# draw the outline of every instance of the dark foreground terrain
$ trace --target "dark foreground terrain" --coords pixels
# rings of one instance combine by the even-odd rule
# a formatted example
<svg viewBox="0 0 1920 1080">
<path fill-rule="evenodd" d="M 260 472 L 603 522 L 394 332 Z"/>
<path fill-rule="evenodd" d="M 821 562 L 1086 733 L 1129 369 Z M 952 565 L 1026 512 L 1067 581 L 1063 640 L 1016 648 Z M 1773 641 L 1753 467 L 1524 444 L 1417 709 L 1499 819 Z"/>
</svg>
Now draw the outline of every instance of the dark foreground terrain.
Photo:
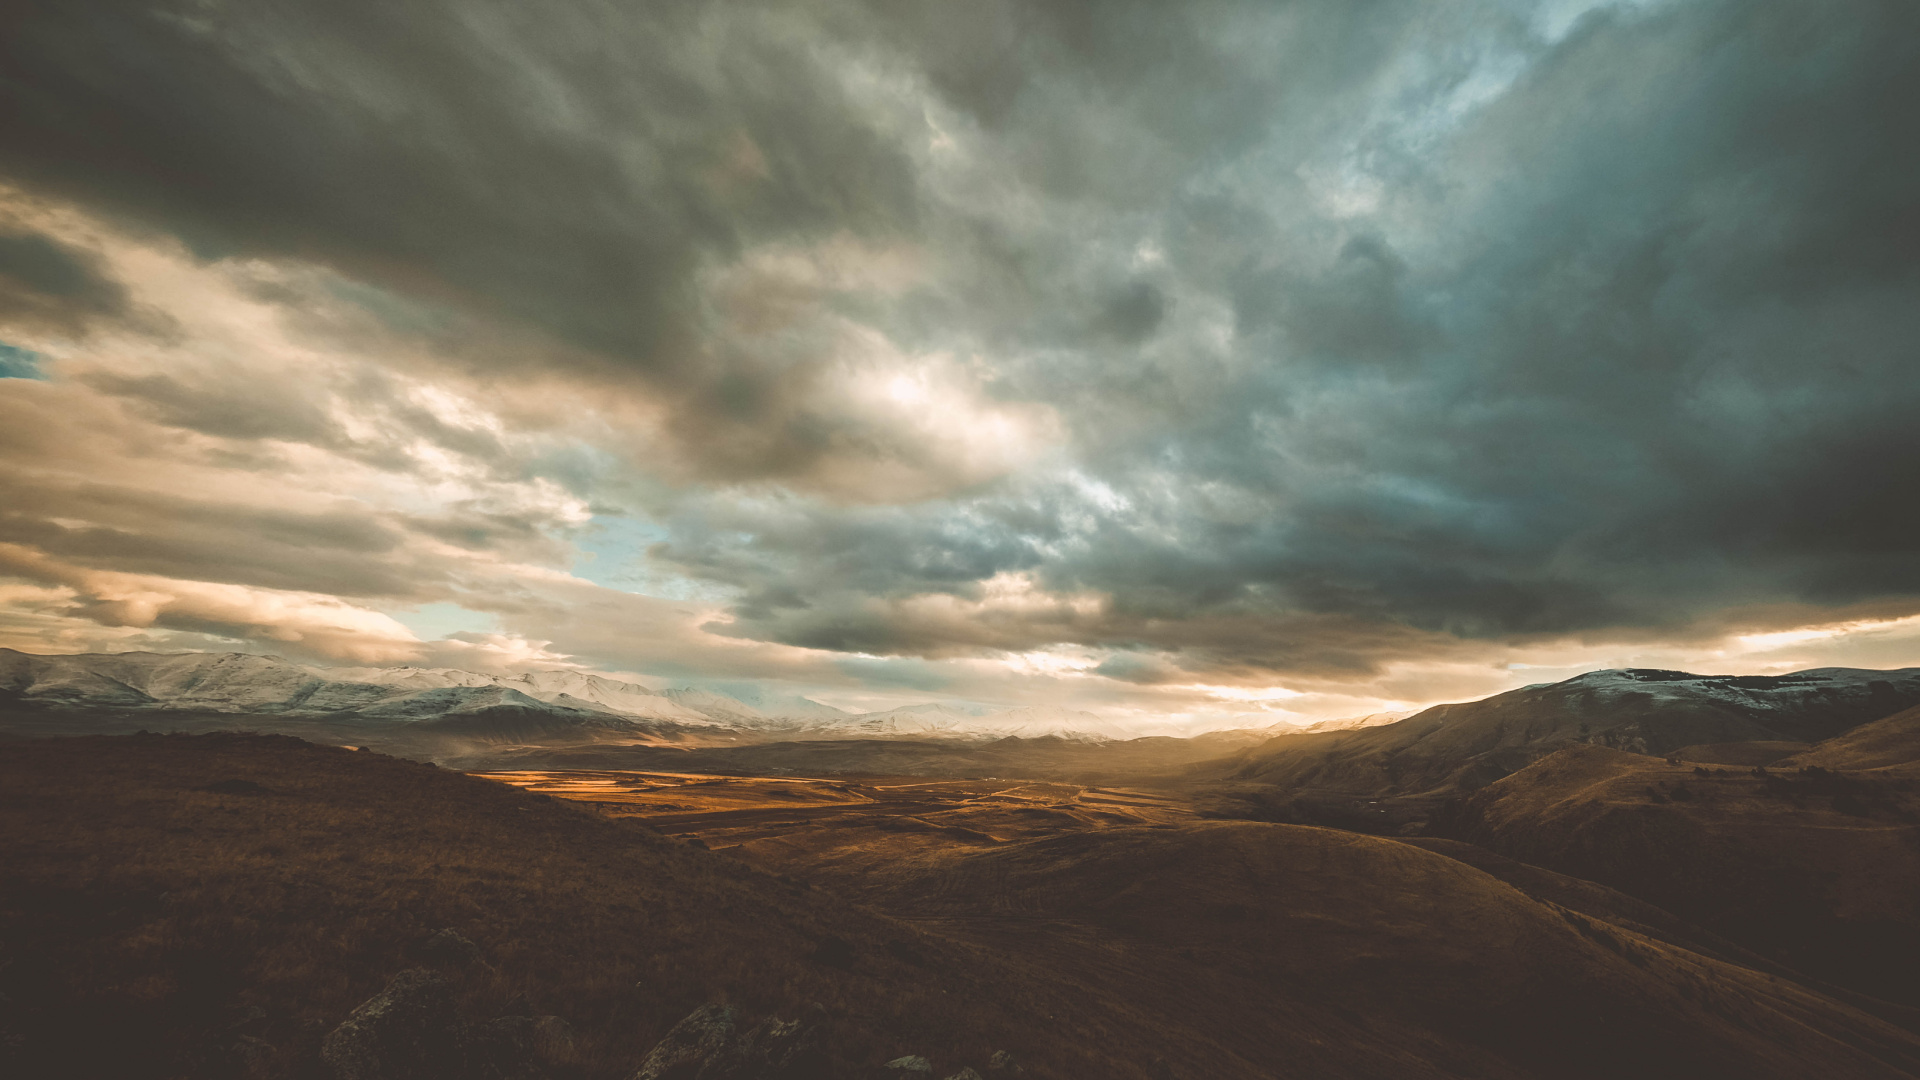
<svg viewBox="0 0 1920 1080">
<path fill-rule="evenodd" d="M 1569 748 L 1480 790 L 1431 823 L 1429 831 L 1472 843 L 1518 860 L 1621 889 L 1813 976 L 1884 999 L 1920 1007 L 1920 760 L 1882 764 L 1902 716 L 1823 743 L 1805 754 L 1751 769 L 1626 753 L 1595 746 Z"/>
<path fill-rule="evenodd" d="M 1897 1007 L 1817 985 L 1618 892 L 1536 868 L 1492 866 L 1392 839 L 1286 824 L 1199 820 L 1175 798 L 1118 788 L 848 777 L 755 780 L 663 775 L 521 778 L 532 786 L 574 784 L 580 804 L 404 760 L 276 736 L 90 736 L 0 746 L 0 1073 L 32 1077 L 371 1076 L 739 1077 L 1023 1075 L 1037 1077 L 1895 1077 L 1920 1075 L 1920 1042 Z M 426 1014 L 463 1017 L 460 1048 L 402 1073 L 341 1051 L 376 1024 Z M 722 1014 L 676 1029 L 683 1016 L 721 1001 L 747 1036 L 720 1038 Z"/>
</svg>

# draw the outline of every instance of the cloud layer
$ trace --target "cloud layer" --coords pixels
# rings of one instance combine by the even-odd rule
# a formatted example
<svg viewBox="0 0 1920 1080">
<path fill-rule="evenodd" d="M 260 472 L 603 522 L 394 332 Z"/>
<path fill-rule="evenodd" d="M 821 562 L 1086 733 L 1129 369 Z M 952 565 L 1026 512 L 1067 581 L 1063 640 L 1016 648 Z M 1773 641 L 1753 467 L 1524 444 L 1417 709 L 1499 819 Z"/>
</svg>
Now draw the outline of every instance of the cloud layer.
<svg viewBox="0 0 1920 1080">
<path fill-rule="evenodd" d="M 1678 663 L 1765 666 L 1866 654 L 1893 664 L 1920 605 L 1920 374 L 1920 211 L 1910 193 L 1920 149 L 1920 11 L 1892 0 L 1227 4 L 514 4 L 499 0 L 251 5 L 93 1 L 36 7 L 0 39 L 0 343 L 0 412 L 0 541 L 14 642 L 256 641 L 339 659 L 589 664 L 674 678 L 770 678 L 831 692 L 1074 701 L 1183 716 L 1312 694 L 1328 710 L 1490 691 L 1544 668 L 1660 655 Z M 404 621 L 434 603 L 477 614 L 465 637 L 422 635 Z"/>
</svg>

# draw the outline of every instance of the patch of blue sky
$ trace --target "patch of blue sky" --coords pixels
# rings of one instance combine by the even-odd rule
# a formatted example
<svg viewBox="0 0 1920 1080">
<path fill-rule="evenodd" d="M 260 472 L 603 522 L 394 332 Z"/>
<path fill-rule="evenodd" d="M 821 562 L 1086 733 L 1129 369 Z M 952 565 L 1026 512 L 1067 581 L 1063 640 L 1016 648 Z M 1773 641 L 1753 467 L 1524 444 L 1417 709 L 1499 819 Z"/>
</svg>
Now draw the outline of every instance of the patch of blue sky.
<svg viewBox="0 0 1920 1080">
<path fill-rule="evenodd" d="M 42 357 L 38 353 L 0 341 L 0 378 L 45 380 L 46 376 L 39 367 Z"/>
<path fill-rule="evenodd" d="M 573 569 L 574 575 L 604 587 L 678 601 L 721 604 L 733 598 L 736 592 L 728 587 L 686 576 L 649 558 L 648 548 L 669 538 L 668 529 L 651 520 L 626 515 L 595 514 L 591 523 L 571 538 L 580 555 Z"/>
<path fill-rule="evenodd" d="M 573 570 L 577 576 L 607 587 L 624 588 L 644 574 L 647 548 L 666 539 L 669 534 L 665 528 L 651 521 L 628 516 L 595 513 L 590 524 L 573 535 L 572 541 L 581 554 Z"/>
</svg>

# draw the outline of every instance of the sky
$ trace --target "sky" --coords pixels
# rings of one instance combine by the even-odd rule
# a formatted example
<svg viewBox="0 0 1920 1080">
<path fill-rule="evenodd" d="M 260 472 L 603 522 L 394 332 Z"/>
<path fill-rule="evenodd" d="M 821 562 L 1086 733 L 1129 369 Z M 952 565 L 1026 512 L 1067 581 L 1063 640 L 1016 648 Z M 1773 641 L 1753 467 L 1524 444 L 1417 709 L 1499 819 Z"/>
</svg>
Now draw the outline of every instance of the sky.
<svg viewBox="0 0 1920 1080">
<path fill-rule="evenodd" d="M 318 664 L 597 669 L 659 686 L 755 683 L 859 711 L 918 701 L 1070 706 L 1170 731 L 1346 716 L 1466 699 L 1612 665 L 1746 673 L 1920 664 L 1920 9 L 1905 0 L 1328 0 L 1290 3 L 782 2 L 72 0 L 29 7 L 0 23 L 0 645 L 36 652 L 242 649 Z"/>
</svg>

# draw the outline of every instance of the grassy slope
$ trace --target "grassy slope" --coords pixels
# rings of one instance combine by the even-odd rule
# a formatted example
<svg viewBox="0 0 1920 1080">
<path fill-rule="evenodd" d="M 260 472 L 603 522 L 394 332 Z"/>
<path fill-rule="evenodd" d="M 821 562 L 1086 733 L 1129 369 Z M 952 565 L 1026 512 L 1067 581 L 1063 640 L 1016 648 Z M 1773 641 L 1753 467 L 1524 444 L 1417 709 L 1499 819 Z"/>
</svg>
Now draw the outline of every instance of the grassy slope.
<svg viewBox="0 0 1920 1080">
<path fill-rule="evenodd" d="M 1437 829 L 1517 859 L 1615 887 L 1822 979 L 1909 1004 L 1920 1004 L 1920 985 L 1910 975 L 1920 959 L 1920 776 L 1911 765 L 1825 778 L 1783 771 L 1767 779 L 1742 769 L 1712 768 L 1703 779 L 1690 761 L 1677 766 L 1655 758 L 1586 745 L 1561 751 L 1472 795 L 1451 820 L 1436 820 Z"/>
<path fill-rule="evenodd" d="M 1920 707 L 1915 707 L 1857 728 L 1803 752 L 1785 763 L 1790 766 L 1819 766 L 1831 769 L 1874 770 L 1912 766 L 1920 757 Z"/>
<path fill-rule="evenodd" d="M 1789 741 L 1765 740 L 1706 744 L 1681 747 L 1670 751 L 1667 756 L 1678 757 L 1691 762 L 1713 765 L 1745 767 L 1769 766 L 1809 749 L 1811 744 Z"/>
<path fill-rule="evenodd" d="M 461 984 L 471 1013 L 558 1012 L 580 1030 L 584 1076 L 622 1077 L 672 1021 L 706 999 L 731 998 L 751 1016 L 823 1003 L 833 1017 L 843 1076 L 907 1051 L 929 1055 L 942 1075 L 1010 1048 L 1036 1077 L 1156 1077 L 1161 1056 L 1179 1077 L 1318 1077 L 1913 1076 L 1920 1067 L 1920 1038 L 1819 995 L 1537 900 L 1466 864 L 1395 842 L 1311 828 L 1241 822 L 1131 827 L 992 846 L 932 846 L 910 833 L 817 867 L 823 890 L 549 799 L 416 763 L 262 736 L 149 736 L 13 743 L 0 750 L 0 940 L 13 1076 L 214 1076 L 248 1006 L 266 1014 L 243 1029 L 279 1047 L 281 1068 L 295 1072 L 324 1032 L 416 955 L 428 932 L 450 925 L 480 944 L 490 963 Z M 849 969 L 816 960 L 818 943 L 837 937 L 853 947 Z M 194 789 L 223 780 L 253 780 L 269 794 L 220 794 Z"/>
<path fill-rule="evenodd" d="M 988 849 L 890 847 L 820 859 L 771 842 L 758 845 L 759 856 L 777 864 L 837 867 L 834 887 L 960 938 L 1033 958 L 1095 993 L 1123 995 L 1182 1034 L 1181 1056 L 1198 1076 L 1232 1073 L 1247 1063 L 1281 1075 L 1540 1077 L 1906 1075 L 1920 1065 L 1915 1037 L 1791 983 L 1717 961 L 1536 899 L 1474 868 L 1395 841 L 1318 828 L 1254 823 L 1205 823 L 1075 834 Z"/>
<path fill-rule="evenodd" d="M 1565 746 L 1591 743 L 1663 756 L 1680 747 L 1710 747 L 1722 752 L 1706 761 L 1720 760 L 1731 745 L 1763 743 L 1783 757 L 1806 744 L 1791 741 L 1830 737 L 1912 703 L 1891 688 L 1866 699 L 1807 701 L 1756 718 L 1729 703 L 1712 700 L 1676 701 L 1645 692 L 1605 693 L 1565 683 L 1517 690 L 1472 702 L 1436 706 L 1398 723 L 1349 732 L 1282 736 L 1240 752 L 1214 768 L 1198 767 L 1194 774 L 1223 780 L 1252 781 L 1284 793 L 1337 793 L 1368 798 L 1475 790 Z"/>
<path fill-rule="evenodd" d="M 917 1052 L 957 1069 L 1004 1047 L 1030 1062 L 1035 1075 L 1097 1075 L 1156 1046 L 1151 1033 L 1117 1023 L 1111 1012 L 968 948 L 945 944 L 804 886 L 560 802 L 418 763 L 266 736 L 83 737 L 6 745 L 0 756 L 0 975 L 18 1076 L 210 1076 L 247 1007 L 259 1006 L 268 1018 L 246 1030 L 280 1048 L 280 1067 L 293 1070 L 331 1027 L 399 970 L 418 962 L 417 946 L 435 928 L 453 927 L 479 944 L 492 965 L 462 988 L 476 1016 L 501 1015 L 517 995 L 577 1026 L 586 1076 L 624 1076 L 673 1021 L 707 1000 L 730 999 L 753 1015 L 822 1003 L 838 1020 L 838 1044 L 851 1065 Z M 856 957 L 850 971 L 815 961 L 820 941 L 847 940 Z M 223 795 L 193 789 L 236 778 L 265 785 L 271 794 Z"/>
</svg>

